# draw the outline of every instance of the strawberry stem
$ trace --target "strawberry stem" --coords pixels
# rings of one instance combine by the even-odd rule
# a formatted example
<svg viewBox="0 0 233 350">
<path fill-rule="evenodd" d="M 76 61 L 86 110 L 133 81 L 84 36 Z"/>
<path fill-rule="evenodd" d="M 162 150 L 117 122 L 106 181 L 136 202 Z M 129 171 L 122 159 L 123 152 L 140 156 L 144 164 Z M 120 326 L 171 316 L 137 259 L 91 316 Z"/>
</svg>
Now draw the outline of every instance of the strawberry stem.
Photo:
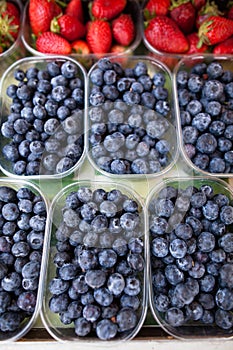
<svg viewBox="0 0 233 350">
<path fill-rule="evenodd" d="M 170 11 L 182 5 L 183 4 L 190 2 L 190 0 L 172 0 L 171 3 L 170 7 L 169 8 Z"/>
<path fill-rule="evenodd" d="M 20 26 L 16 25 L 10 23 L 14 20 L 14 17 L 10 17 L 7 15 L 3 18 L 0 17 L 0 40 L 1 42 L 5 40 L 6 38 L 12 42 L 16 41 L 15 40 L 11 34 L 12 33 L 17 33 L 19 27 Z"/>
<path fill-rule="evenodd" d="M 55 1 L 60 7 L 64 8 L 68 5 L 66 3 L 60 0 L 55 0 Z"/>
<path fill-rule="evenodd" d="M 208 19 L 202 23 L 198 31 L 198 35 L 199 39 L 200 39 L 198 43 L 197 48 L 199 48 L 204 44 L 210 45 L 210 42 L 208 36 L 206 35 L 210 30 L 210 26 L 213 22 L 212 20 L 208 20 Z"/>
<path fill-rule="evenodd" d="M 56 33 L 60 33 L 60 27 L 58 22 L 58 18 L 56 17 L 54 17 L 51 22 L 50 24 L 50 28 L 51 32 Z"/>
</svg>

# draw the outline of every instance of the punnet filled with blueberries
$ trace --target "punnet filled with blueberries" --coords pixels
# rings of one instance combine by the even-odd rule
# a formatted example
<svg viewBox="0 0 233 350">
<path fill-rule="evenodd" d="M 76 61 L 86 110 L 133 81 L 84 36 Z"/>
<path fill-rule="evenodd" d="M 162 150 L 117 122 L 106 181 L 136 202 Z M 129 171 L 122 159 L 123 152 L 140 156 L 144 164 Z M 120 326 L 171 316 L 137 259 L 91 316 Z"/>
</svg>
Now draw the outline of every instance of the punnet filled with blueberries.
<svg viewBox="0 0 233 350">
<path fill-rule="evenodd" d="M 84 150 L 84 114 L 85 92 L 85 74 L 83 69 L 76 61 L 59 57 L 55 58 L 35 58 L 31 57 L 18 61 L 10 67 L 3 76 L 0 89 L 2 97 L 1 116 L 1 135 L 0 139 L 1 149 L 1 169 L 8 175 L 23 175 L 34 177 L 39 175 L 46 176 L 62 176 L 67 174 L 80 164 Z"/>
<path fill-rule="evenodd" d="M 42 296 L 41 284 L 40 280 L 44 265 L 43 266 L 44 245 L 47 215 L 47 204 L 42 194 L 33 186 L 27 183 L 18 182 L 9 179 L 0 181 L 0 254 L 0 341 L 11 340 L 16 340 L 22 337 L 31 327 L 35 321 L 41 306 Z"/>
<path fill-rule="evenodd" d="M 230 176 L 233 171 L 233 70 L 233 61 L 232 57 L 217 57 L 210 56 L 206 58 L 201 56 L 197 56 L 190 59 L 184 59 L 176 66 L 174 79 L 178 114 L 179 136 L 181 141 L 181 145 L 184 155 L 191 166 L 202 173 L 207 173 L 219 176 Z"/>
<path fill-rule="evenodd" d="M 176 157 L 176 143 L 175 121 L 173 105 L 171 77 L 169 71 L 159 62 L 148 57 L 126 57 L 120 60 L 104 58 L 98 61 L 89 72 L 88 80 L 89 84 L 88 89 L 88 128 L 87 132 L 88 142 L 88 155 L 94 167 L 106 175 L 119 176 L 125 175 L 133 177 L 141 177 L 146 174 L 153 175 L 159 175 L 172 167 Z"/>
<path fill-rule="evenodd" d="M 195 177 L 197 178 L 181 179 L 164 181 L 150 196 L 148 203 L 148 225 L 150 241 L 150 304 L 153 315 L 163 328 L 169 333 L 180 338 L 201 337 L 232 337 L 233 333 L 233 217 L 233 193 L 231 188 L 221 180 Z"/>
<path fill-rule="evenodd" d="M 147 276 L 145 230 L 144 226 L 145 222 L 143 208 L 140 200 L 137 195 L 124 187 L 112 184 L 105 185 L 98 183 L 81 181 L 67 186 L 58 194 L 52 203 L 50 233 L 50 241 L 47 260 L 48 266 L 42 315 L 43 322 L 48 331 L 58 340 L 87 340 L 94 339 L 107 340 L 132 339 L 140 329 L 145 318 L 147 307 L 147 292 L 145 280 Z"/>
</svg>

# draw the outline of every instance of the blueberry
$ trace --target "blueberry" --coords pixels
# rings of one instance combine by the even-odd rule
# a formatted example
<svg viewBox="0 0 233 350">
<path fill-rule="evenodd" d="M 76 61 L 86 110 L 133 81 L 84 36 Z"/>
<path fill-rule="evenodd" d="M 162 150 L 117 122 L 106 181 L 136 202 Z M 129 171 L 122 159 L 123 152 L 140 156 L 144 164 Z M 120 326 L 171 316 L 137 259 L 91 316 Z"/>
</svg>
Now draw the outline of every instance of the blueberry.
<svg viewBox="0 0 233 350">
<path fill-rule="evenodd" d="M 0 315 L 0 330 L 3 332 L 12 332 L 17 330 L 20 326 L 21 320 L 22 322 L 22 315 L 21 317 L 20 313 L 16 312 L 8 311 L 10 312 L 6 312 Z"/>
<path fill-rule="evenodd" d="M 140 282 L 137 277 L 131 276 L 127 276 L 125 280 L 125 286 L 124 290 L 125 294 L 129 295 L 130 296 L 135 296 L 139 294 L 141 290 L 140 283 Z"/>
<path fill-rule="evenodd" d="M 116 263 L 117 259 L 117 255 L 114 250 L 110 249 L 106 249 L 104 250 L 99 252 L 98 256 L 99 262 L 100 265 L 105 268 L 109 268 L 113 267 Z"/>
<path fill-rule="evenodd" d="M 184 257 L 187 252 L 187 246 L 185 242 L 181 239 L 177 238 L 178 239 L 175 239 L 170 243 L 169 248 L 171 255 L 175 258 L 179 259 Z"/>
<path fill-rule="evenodd" d="M 215 321 L 218 326 L 223 329 L 227 330 L 231 328 L 232 328 L 233 324 L 233 318 L 231 312 L 220 309 L 217 309 L 216 313 L 215 311 Z"/>
<path fill-rule="evenodd" d="M 101 310 L 99 306 L 92 304 L 88 304 L 90 305 L 86 305 L 83 309 L 83 315 L 86 320 L 93 323 L 94 322 L 96 322 L 100 316 L 101 312 Z"/>
<path fill-rule="evenodd" d="M 94 290 L 94 297 L 97 303 L 102 306 L 108 306 L 112 303 L 113 299 L 113 296 L 107 288 L 103 287 Z"/>
<path fill-rule="evenodd" d="M 96 333 L 99 339 L 104 340 L 109 340 L 115 337 L 117 333 L 118 329 L 117 324 L 113 323 L 111 320 L 105 319 L 103 319 L 97 323 L 96 328 Z"/>
<path fill-rule="evenodd" d="M 160 257 L 165 257 L 168 253 L 168 243 L 166 239 L 162 237 L 155 237 L 151 243 L 152 254 L 155 256 Z"/>
<path fill-rule="evenodd" d="M 217 100 L 218 102 L 221 98 L 223 94 L 224 89 L 222 84 L 220 81 L 216 80 L 209 80 L 205 82 L 203 88 L 202 93 L 205 98 L 210 101 L 213 100 Z"/>
<path fill-rule="evenodd" d="M 85 276 L 85 280 L 88 285 L 92 288 L 95 289 L 95 288 L 99 288 L 103 286 L 106 280 L 106 274 L 104 271 L 100 270 L 88 270 Z"/>
<path fill-rule="evenodd" d="M 227 225 L 229 225 L 233 223 L 233 207 L 229 206 L 230 205 L 226 205 L 222 207 L 220 211 L 220 218 L 223 223 Z"/>
<path fill-rule="evenodd" d="M 172 307 L 168 309 L 165 314 L 165 318 L 166 322 L 171 325 L 171 326 L 176 327 L 183 325 L 183 324 L 185 320 L 184 314 L 182 310 L 176 307 Z"/>
<path fill-rule="evenodd" d="M 200 251 L 205 252 L 209 252 L 213 250 L 215 246 L 215 238 L 213 234 L 208 232 L 202 232 L 198 237 L 197 241 L 197 245 Z"/>
<path fill-rule="evenodd" d="M 78 317 L 74 322 L 75 330 L 75 334 L 83 337 L 87 335 L 91 332 L 91 323 L 88 321 L 83 317 Z"/>
<path fill-rule="evenodd" d="M 182 131 L 182 135 L 184 143 L 187 144 L 187 143 L 191 144 L 195 144 L 198 138 L 199 134 L 197 128 L 193 126 L 185 126 Z"/>
<path fill-rule="evenodd" d="M 202 110 L 202 105 L 200 101 L 196 100 L 191 100 L 187 105 L 186 110 L 193 116 L 194 116 L 201 112 Z"/>
<path fill-rule="evenodd" d="M 136 314 L 134 310 L 130 308 L 122 308 L 118 313 L 116 317 L 116 321 L 118 325 L 119 328 L 118 329 L 119 332 L 123 332 L 128 331 L 136 327 L 137 323 L 137 318 Z"/>
</svg>

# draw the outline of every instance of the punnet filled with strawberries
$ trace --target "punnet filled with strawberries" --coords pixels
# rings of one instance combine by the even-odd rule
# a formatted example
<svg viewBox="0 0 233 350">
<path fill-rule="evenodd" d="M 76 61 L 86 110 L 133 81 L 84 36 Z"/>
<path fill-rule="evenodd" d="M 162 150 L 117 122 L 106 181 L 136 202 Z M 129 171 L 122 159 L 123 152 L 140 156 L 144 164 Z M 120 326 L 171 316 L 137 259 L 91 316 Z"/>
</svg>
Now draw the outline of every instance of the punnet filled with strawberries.
<svg viewBox="0 0 233 350">
<path fill-rule="evenodd" d="M 20 10 L 16 3 L 14 3 L 10 1 L 1 0 L 0 3 L 0 55 L 5 51 L 7 50 L 14 44 L 18 37 L 20 26 L 21 26 L 20 21 Z"/>
<path fill-rule="evenodd" d="M 140 7 L 138 1 L 134 0 L 122 0 L 109 2 L 109 0 L 95 0 L 91 1 L 73 0 L 68 2 L 41 0 L 29 0 L 25 10 L 23 40 L 28 50 L 35 54 L 80 54 L 87 55 L 92 54 L 96 55 L 109 53 L 116 54 L 133 51 L 140 42 L 139 27 Z"/>
<path fill-rule="evenodd" d="M 208 53 L 221 54 L 233 54 L 233 5 L 232 1 L 190 0 L 150 0 L 145 2 L 143 7 L 144 27 L 143 39 L 145 44 L 152 52 L 157 53 L 177 54 L 181 55 L 186 54 Z"/>
</svg>

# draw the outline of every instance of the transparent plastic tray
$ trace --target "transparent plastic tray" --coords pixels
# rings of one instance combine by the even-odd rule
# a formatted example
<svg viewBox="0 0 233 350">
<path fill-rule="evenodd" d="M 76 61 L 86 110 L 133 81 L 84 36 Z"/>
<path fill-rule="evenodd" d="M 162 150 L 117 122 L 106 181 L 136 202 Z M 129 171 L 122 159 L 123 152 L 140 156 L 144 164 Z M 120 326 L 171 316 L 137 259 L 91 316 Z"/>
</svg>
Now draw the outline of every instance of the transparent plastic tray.
<svg viewBox="0 0 233 350">
<path fill-rule="evenodd" d="M 4 332 L 0 331 L 0 343 L 7 343 L 13 342 L 25 336 L 35 324 L 39 315 L 42 306 L 42 302 L 43 292 L 42 283 L 43 277 L 45 273 L 45 256 L 47 248 L 46 244 L 46 240 L 48 224 L 48 220 L 47 219 L 44 235 L 44 241 L 43 245 L 41 265 L 40 270 L 40 274 L 38 288 L 36 292 L 37 294 L 37 299 L 35 309 L 33 313 L 32 313 L 21 322 L 20 327 L 16 330 L 12 332 Z M 22 188 L 27 188 L 32 191 L 35 195 L 39 195 L 45 203 L 47 215 L 48 215 L 48 210 L 49 204 L 47 200 L 44 195 L 39 188 L 39 187 L 27 181 L 16 179 L 2 178 L 0 180 L 0 187 L 5 186 L 13 189 L 17 191 Z"/>
</svg>

